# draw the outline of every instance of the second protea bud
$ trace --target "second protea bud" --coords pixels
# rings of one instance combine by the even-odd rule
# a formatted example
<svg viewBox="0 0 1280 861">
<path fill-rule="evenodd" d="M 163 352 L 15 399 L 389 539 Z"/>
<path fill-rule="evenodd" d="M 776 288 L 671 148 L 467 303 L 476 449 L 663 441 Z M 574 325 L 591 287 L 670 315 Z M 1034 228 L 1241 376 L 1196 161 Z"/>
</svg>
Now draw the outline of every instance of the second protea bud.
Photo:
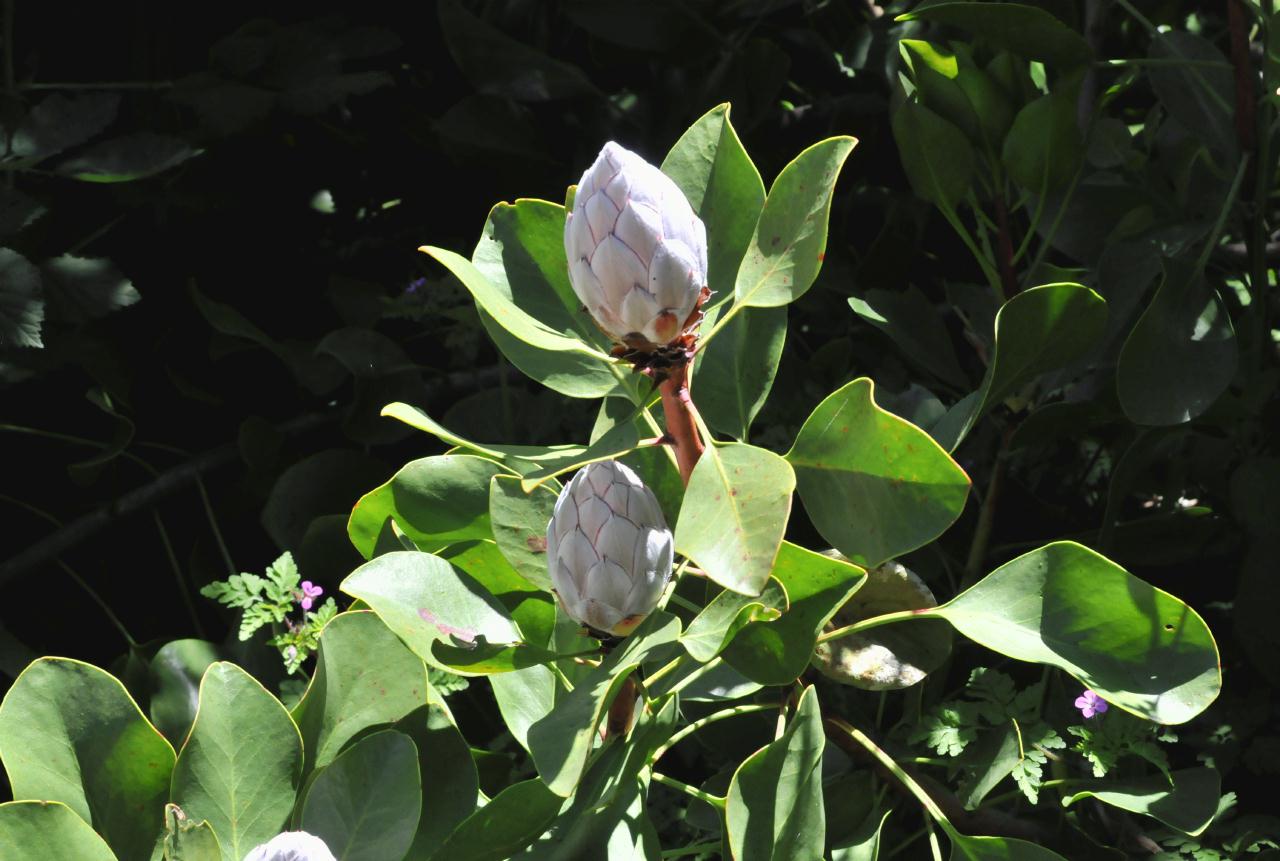
<svg viewBox="0 0 1280 861">
<path fill-rule="evenodd" d="M 571 283 L 576 294 L 601 329 L 616 342 L 638 352 L 652 352 L 677 340 L 698 322 L 697 313 L 706 296 L 707 254 L 706 229 L 674 181 L 639 156 L 610 141 L 580 179 L 572 211 L 567 216 L 564 236 Z"/>
<path fill-rule="evenodd" d="M 630 468 L 614 460 L 587 465 L 562 489 L 547 529 L 548 567 L 555 591 L 567 615 L 599 631 L 617 636 L 628 636 L 655 607 L 672 574 L 673 538 L 655 496 Z"/>
</svg>

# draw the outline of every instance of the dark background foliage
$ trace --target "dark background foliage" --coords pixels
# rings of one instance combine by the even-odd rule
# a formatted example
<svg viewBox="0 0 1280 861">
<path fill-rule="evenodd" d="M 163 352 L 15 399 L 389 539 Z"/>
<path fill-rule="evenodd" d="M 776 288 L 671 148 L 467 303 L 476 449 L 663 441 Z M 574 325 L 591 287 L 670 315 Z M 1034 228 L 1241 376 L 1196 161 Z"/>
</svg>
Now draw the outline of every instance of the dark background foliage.
<svg viewBox="0 0 1280 861">
<path fill-rule="evenodd" d="M 356 499 L 407 459 L 440 450 L 435 442 L 376 415 L 392 399 L 419 403 L 451 429 L 480 441 L 556 442 L 585 439 L 593 409 L 528 384 L 487 344 L 465 292 L 414 248 L 423 242 L 469 252 L 492 203 L 524 196 L 560 200 L 605 140 L 616 139 L 657 162 L 686 126 L 724 100 L 767 183 L 802 146 L 833 133 L 860 138 L 837 192 L 826 263 L 816 286 L 790 309 L 792 325 L 773 399 L 755 427 L 755 442 L 783 450 L 818 399 L 855 375 L 875 377 L 885 403 L 921 384 L 949 405 L 961 394 L 848 309 L 847 297 L 915 287 L 938 309 L 965 376 L 979 380 L 984 362 L 961 316 L 946 310 L 983 276 L 950 227 L 909 188 L 888 123 L 900 67 L 897 39 L 926 31 L 860 2 L 452 1 L 275 9 L 264 19 L 237 3 L 193 7 L 137 2 L 70 13 L 58 4 L 10 4 L 1 120 L 8 132 L 31 128 L 43 105 L 69 137 L 4 172 L 3 242 L 44 271 L 43 347 L 2 348 L 0 511 L 9 561 L 1 563 L 0 668 L 10 680 L 32 656 L 55 653 L 136 670 L 157 645 L 177 637 L 223 638 L 229 620 L 195 590 L 233 570 L 261 571 L 281 550 L 293 550 L 303 574 L 331 591 L 359 559 L 344 537 L 345 516 Z M 1222 647 L 1227 693 L 1183 733 L 1182 758 L 1211 757 L 1248 810 L 1264 810 L 1280 764 L 1280 726 L 1276 712 L 1274 529 L 1278 486 L 1275 344 L 1266 325 L 1243 349 L 1231 388 L 1197 421 L 1158 431 L 1134 427 L 1115 405 L 1114 370 L 1104 359 L 1075 395 L 1069 422 L 1041 427 L 1009 451 L 985 571 L 1035 544 L 1065 535 L 1100 548 L 1147 581 L 1181 596 L 1207 617 Z M 1070 275 L 1139 311 L 1150 298 L 1148 278 L 1118 294 L 1102 285 L 1129 201 L 1097 193 L 1070 213 L 1042 281 Z M 1103 11 L 1092 40 L 1101 57 L 1146 56 L 1148 36 L 1119 5 L 1039 2 L 1079 31 L 1087 9 Z M 957 453 L 979 492 L 954 533 L 951 562 L 962 564 L 1008 416 L 972 434 Z M 1140 2 L 1151 21 L 1193 31 L 1229 53 L 1223 2 Z M 1242 330 L 1253 325 L 1232 286 L 1249 264 L 1240 241 L 1251 222 L 1232 220 L 1208 271 Z M 1144 78 L 1123 86 L 1109 114 L 1154 137 L 1166 99 Z M 1172 230 L 1214 218 L 1190 184 L 1153 210 L 1155 225 Z M 104 153 L 140 177 L 128 182 L 83 182 L 74 175 Z M 932 555 L 911 561 L 947 594 L 944 562 Z M 69 254 L 98 261 L 59 282 L 56 259 Z M 798 511 L 791 534 L 813 546 L 818 540 Z M 141 645 L 129 650 L 98 598 Z M 1147 179 L 1174 170 L 1151 155 Z M 1108 71 L 1091 85 L 1099 92 L 1123 78 Z"/>
</svg>

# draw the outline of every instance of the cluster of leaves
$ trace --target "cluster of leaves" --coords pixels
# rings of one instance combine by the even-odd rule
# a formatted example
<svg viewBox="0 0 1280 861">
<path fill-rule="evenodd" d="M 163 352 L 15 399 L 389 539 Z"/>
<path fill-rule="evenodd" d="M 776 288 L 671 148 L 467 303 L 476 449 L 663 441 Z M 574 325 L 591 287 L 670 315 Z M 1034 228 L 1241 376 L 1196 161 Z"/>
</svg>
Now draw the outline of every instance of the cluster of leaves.
<svg viewBox="0 0 1280 861">
<path fill-rule="evenodd" d="M 1011 775 L 1036 813 L 1060 815 L 1102 844 L 1121 836 L 1075 813 L 1086 791 L 1184 857 L 1234 856 L 1268 847 L 1276 822 L 1255 817 L 1267 794 L 1267 756 L 1225 755 L 1227 749 L 1266 751 L 1280 725 L 1275 706 L 1224 702 L 1179 729 L 1180 745 L 1159 747 L 1155 725 L 1123 713 L 1186 721 L 1213 693 L 1195 684 L 1154 713 L 1128 671 L 1153 660 L 1133 643 L 1100 633 L 1085 654 L 1027 639 L 1027 631 L 1074 637 L 1091 626 L 1058 628 L 1064 606 L 1164 642 L 1150 620 L 1192 626 L 1200 620 L 1167 591 L 1206 611 L 1231 677 L 1275 683 L 1275 313 L 1268 233 L 1277 76 L 1272 52 L 1228 56 L 1229 20 L 1200 4 L 440 3 L 429 28 L 253 23 L 210 52 L 208 69 L 125 103 L 178 105 L 200 120 L 184 134 L 203 154 L 176 169 L 115 187 L 81 185 L 61 171 L 63 160 L 96 147 L 93 137 L 17 176 L 18 190 L 50 211 L 35 222 L 24 218 L 12 251 L 40 271 L 50 321 L 57 318 L 55 264 L 90 234 L 101 295 L 147 298 L 127 313 L 44 325 L 48 349 L 4 353 L 6 379 L 28 375 L 17 411 L 59 423 L 42 406 L 92 384 L 96 421 L 108 416 L 103 455 L 74 478 L 114 500 L 124 471 L 165 451 L 134 436 L 178 442 L 185 449 L 237 439 L 244 472 L 210 488 L 232 547 L 260 558 L 289 548 L 330 591 L 364 558 L 379 566 L 348 582 L 350 594 L 430 574 L 434 586 L 397 609 L 361 594 L 418 663 L 343 645 L 341 613 L 319 643 L 352 666 L 385 661 L 432 686 L 403 697 L 417 705 L 465 683 L 460 673 L 490 674 L 430 720 L 472 747 L 450 787 L 488 804 L 448 814 L 420 799 L 421 829 L 458 830 L 449 858 L 497 823 L 496 855 L 550 828 L 552 854 L 610 842 L 765 852 L 790 838 L 752 814 L 783 773 L 810 775 L 815 750 L 828 760 L 822 776 L 787 795 L 807 816 L 825 799 L 827 846 L 836 858 L 917 830 L 905 817 L 882 818 L 884 785 L 821 741 L 826 721 L 867 713 L 866 698 L 827 685 L 789 710 L 785 737 L 752 752 L 743 732 L 683 745 L 661 769 L 699 786 L 707 800 L 666 792 L 648 774 L 680 723 L 742 707 L 797 704 L 789 686 L 803 673 L 826 614 L 856 589 L 857 569 L 826 564 L 800 547 L 836 545 L 856 564 L 901 556 L 942 597 L 956 596 L 908 625 L 885 625 L 871 648 L 903 645 L 952 631 L 1021 660 L 1044 662 L 1115 699 L 1104 719 L 1072 728 L 1041 708 L 1062 686 L 1018 690 L 981 673 L 960 700 L 938 703 L 973 670 L 969 652 L 917 689 L 967 803 Z M 525 200 L 495 209 L 470 260 L 448 260 L 458 278 L 408 259 L 423 237 L 451 248 L 472 248 L 467 209 L 532 191 L 558 201 L 567 165 L 585 163 L 610 136 L 657 155 L 708 103 L 732 99 L 735 127 L 713 113 L 691 141 L 705 154 L 735 142 L 739 130 L 773 175 L 803 140 L 850 130 L 862 139 L 837 193 L 820 278 L 739 287 L 737 254 L 764 252 L 752 208 L 771 197 L 735 152 L 701 190 L 686 171 L 693 162 L 665 162 L 717 234 L 715 336 L 695 367 L 700 410 L 723 444 L 686 495 L 656 449 L 643 389 L 593 357 L 604 350 L 562 283 L 506 270 L 512 250 L 555 248 L 557 205 Z M 588 646 L 559 620 L 530 539 L 558 489 L 557 475 L 592 457 L 624 457 L 655 487 L 679 546 L 712 580 L 683 578 L 676 643 L 645 641 L 599 674 Z M 272 690 L 279 681 L 278 643 L 259 661 L 266 637 L 217 645 L 202 638 L 133 648 L 120 674 L 137 703 L 175 747 L 185 738 L 200 680 L 218 658 L 240 662 Z M 636 665 L 652 676 L 680 656 L 719 665 L 680 691 L 673 715 L 659 685 L 625 745 L 597 748 L 585 693 Z M 917 474 L 931 508 L 897 508 L 893 482 L 907 477 L 816 432 L 844 422 L 895 451 L 938 444 L 974 483 L 939 460 Z M 240 249 L 245 259 L 273 259 L 255 234 L 289 251 L 258 282 L 195 254 L 181 273 L 148 263 L 151 247 Z M 78 653 L 37 633 L 67 630 L 65 603 L 26 598 L 32 620 L 12 620 L 42 650 Z M 1010 594 L 1042 594 L 1041 565 L 1070 586 L 1049 593 L 1044 612 L 1003 629 L 993 611 Z M 194 528 L 177 542 L 197 584 L 236 570 Z M 711 465 L 760 476 L 741 511 L 706 503 L 719 490 Z M 393 414 L 431 433 L 448 454 L 387 466 L 422 454 L 418 438 L 398 449 L 410 429 L 377 417 L 391 400 L 430 407 Z M 128 219 L 102 237 L 72 196 L 112 193 Z M 366 729 L 415 744 L 423 774 L 438 755 L 408 722 L 380 711 Z M 708 527 L 740 513 L 779 519 L 784 527 L 728 543 Z M 1081 760 L 1081 795 L 1042 786 L 1048 755 Z M 272 789 L 271 808 L 290 803 L 296 828 L 314 772 L 306 720 L 302 793 Z M 350 771 L 409 750 L 337 740 Z M 1258 81 L 1246 139 L 1230 67 L 1244 64 Z M 70 519 L 69 497 L 44 480 L 20 495 Z M 1247 40 L 1276 32 L 1267 4 L 1241 4 Z M 467 194 L 440 206 L 440 177 L 470 166 Z M 122 557 L 171 536 L 113 530 Z M 995 569 L 997 564 L 1063 533 L 1125 567 L 1062 542 Z M 1217 770 L 1236 784 L 1245 812 L 1217 806 Z M 197 831 L 207 808 L 189 796 L 153 794 L 180 805 Z M 78 816 L 113 835 L 92 789 Z M 498 362 L 501 368 L 448 384 L 440 372 Z M 976 857 L 995 846 L 956 833 L 956 851 Z M 888 488 L 824 466 L 835 454 Z M 360 782 L 329 784 L 329 798 L 360 799 Z M 511 304 L 542 326 L 507 332 Z M 211 225 L 201 208 L 252 201 Z M 1150 598 L 1153 616 L 1108 612 Z M 122 591 L 126 625 L 179 615 L 132 614 Z M 506 362 L 551 389 L 537 389 L 505 373 Z M 287 445 L 296 416 L 314 437 Z M 139 221 L 155 200 L 171 220 Z M 587 764 L 571 796 L 560 795 L 578 765 Z M 740 194 L 730 205 L 709 189 L 721 185 Z M 1223 722 L 1234 725 L 1229 745 L 1213 737 Z M 86 699 L 80 687 L 58 688 L 57 697 Z"/>
</svg>

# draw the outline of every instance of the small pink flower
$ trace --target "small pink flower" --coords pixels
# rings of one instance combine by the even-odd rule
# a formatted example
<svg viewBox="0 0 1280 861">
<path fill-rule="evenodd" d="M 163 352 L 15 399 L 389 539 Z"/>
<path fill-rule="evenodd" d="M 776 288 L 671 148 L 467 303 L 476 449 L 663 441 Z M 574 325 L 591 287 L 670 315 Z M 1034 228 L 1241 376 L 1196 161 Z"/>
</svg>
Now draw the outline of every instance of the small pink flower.
<svg viewBox="0 0 1280 861">
<path fill-rule="evenodd" d="M 314 600 L 323 594 L 323 588 L 313 584 L 311 581 L 302 581 L 301 586 L 302 591 L 299 594 L 299 601 L 303 610 L 309 610 L 313 607 Z"/>
<path fill-rule="evenodd" d="M 1081 696 L 1077 697 L 1074 704 L 1078 708 L 1082 711 L 1083 716 L 1087 719 L 1106 712 L 1109 707 L 1106 701 L 1091 690 L 1085 690 Z"/>
</svg>

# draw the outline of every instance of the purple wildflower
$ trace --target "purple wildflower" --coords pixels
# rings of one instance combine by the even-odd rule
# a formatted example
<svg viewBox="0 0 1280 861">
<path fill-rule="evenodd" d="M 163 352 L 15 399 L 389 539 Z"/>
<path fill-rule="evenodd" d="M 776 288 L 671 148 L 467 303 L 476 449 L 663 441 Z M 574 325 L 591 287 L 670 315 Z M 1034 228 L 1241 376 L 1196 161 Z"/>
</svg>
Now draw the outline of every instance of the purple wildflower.
<svg viewBox="0 0 1280 861">
<path fill-rule="evenodd" d="M 299 597 L 299 601 L 303 610 L 308 611 L 312 608 L 315 599 L 322 595 L 324 591 L 322 587 L 315 585 L 310 581 L 303 581 L 301 584 L 301 593 L 298 593 Z"/>
<path fill-rule="evenodd" d="M 1091 690 L 1085 690 L 1084 693 L 1075 700 L 1075 707 L 1079 708 L 1086 719 L 1105 713 L 1109 707 L 1106 701 Z"/>
</svg>

